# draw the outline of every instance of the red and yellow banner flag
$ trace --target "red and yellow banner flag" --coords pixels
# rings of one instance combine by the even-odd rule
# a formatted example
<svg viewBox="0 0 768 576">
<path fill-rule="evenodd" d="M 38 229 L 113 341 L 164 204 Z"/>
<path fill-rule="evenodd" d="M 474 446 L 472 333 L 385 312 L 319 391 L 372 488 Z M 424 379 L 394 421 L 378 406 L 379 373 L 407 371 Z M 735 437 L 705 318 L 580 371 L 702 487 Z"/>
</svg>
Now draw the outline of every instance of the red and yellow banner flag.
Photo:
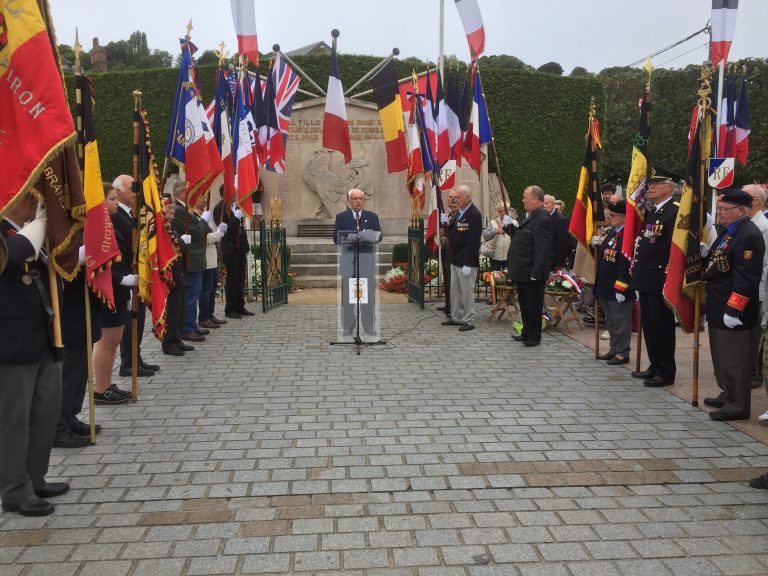
<svg viewBox="0 0 768 576">
<path fill-rule="evenodd" d="M 689 156 L 688 173 L 682 188 L 682 193 L 672 238 L 672 242 L 663 292 L 664 298 L 679 320 L 682 328 L 687 333 L 691 333 L 695 327 L 694 307 L 696 290 L 700 290 L 703 273 L 703 265 L 699 243 L 707 241 L 707 228 L 704 210 L 706 194 L 707 168 L 712 142 L 712 112 L 707 100 L 699 106 L 698 119 Z"/>
<path fill-rule="evenodd" d="M 604 210 L 601 196 L 598 189 L 598 176 L 596 168 L 596 150 L 602 146 L 600 136 L 598 119 L 590 112 L 586 137 L 586 146 L 585 157 L 581 168 L 577 195 L 569 225 L 569 231 L 573 237 L 585 247 L 589 248 L 590 241 L 594 235 L 596 222 L 604 220 Z"/>
<path fill-rule="evenodd" d="M 77 108 L 79 136 L 83 149 L 83 173 L 85 202 L 87 207 L 84 234 L 84 240 L 86 264 L 86 282 L 95 295 L 112 310 L 114 310 L 114 298 L 111 271 L 112 264 L 120 260 L 121 256 L 116 240 L 111 220 L 105 205 L 97 139 L 95 134 L 94 119 L 93 87 L 90 77 L 78 75 L 74 78 L 79 103 Z"/>
<path fill-rule="evenodd" d="M 157 338 L 162 340 L 166 327 L 168 292 L 173 285 L 172 266 L 179 258 L 179 251 L 164 215 L 162 200 L 159 190 L 158 177 L 150 142 L 149 123 L 146 111 L 134 112 L 134 121 L 139 123 L 139 138 L 138 149 L 140 196 L 138 271 L 139 279 L 139 295 L 152 312 L 152 320 L 153 332 Z"/>
<path fill-rule="evenodd" d="M 4 167 L 0 172 L 0 214 L 37 180 L 46 165 L 66 144 L 74 141 L 74 124 L 67 103 L 57 61 L 53 53 L 45 20 L 37 0 L 15 0 L 11 2 L 0 2 L 0 166 Z"/>
</svg>

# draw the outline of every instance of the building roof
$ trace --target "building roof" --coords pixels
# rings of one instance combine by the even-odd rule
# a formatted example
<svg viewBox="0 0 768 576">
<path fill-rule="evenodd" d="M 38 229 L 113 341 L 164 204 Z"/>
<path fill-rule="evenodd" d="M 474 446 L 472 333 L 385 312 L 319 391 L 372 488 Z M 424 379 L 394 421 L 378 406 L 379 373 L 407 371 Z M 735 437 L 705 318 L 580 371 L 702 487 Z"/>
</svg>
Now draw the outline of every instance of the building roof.
<svg viewBox="0 0 768 576">
<path fill-rule="evenodd" d="M 331 54 L 331 47 L 323 41 L 318 41 L 290 51 L 286 53 L 289 56 L 297 56 L 310 55 L 327 54 Z"/>
</svg>

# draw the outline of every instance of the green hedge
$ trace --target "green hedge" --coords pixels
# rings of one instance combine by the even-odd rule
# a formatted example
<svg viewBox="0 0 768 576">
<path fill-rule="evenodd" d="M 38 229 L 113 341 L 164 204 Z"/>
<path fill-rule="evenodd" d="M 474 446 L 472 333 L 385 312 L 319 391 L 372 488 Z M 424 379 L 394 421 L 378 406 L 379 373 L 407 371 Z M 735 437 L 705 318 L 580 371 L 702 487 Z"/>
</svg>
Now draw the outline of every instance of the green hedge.
<svg viewBox="0 0 768 576">
<path fill-rule="evenodd" d="M 602 173 L 605 178 L 625 183 L 631 159 L 631 144 L 638 120 L 637 102 L 643 91 L 641 70 L 618 68 L 604 70 L 598 77 L 573 78 L 523 70 L 488 68 L 482 71 L 482 79 L 504 181 L 514 205 L 519 206 L 523 187 L 535 183 L 572 206 L 584 150 L 584 138 L 590 97 L 595 96 L 604 142 Z M 97 133 L 104 179 L 113 179 L 118 173 L 130 173 L 132 169 L 132 91 L 137 88 L 142 91 L 144 105 L 150 114 L 152 137 L 158 164 L 162 167 L 178 70 L 167 68 L 93 74 L 95 92 Z M 698 67 L 690 67 L 684 70 L 658 70 L 654 72 L 652 89 L 654 104 L 650 150 L 652 161 L 673 170 L 684 172 L 688 124 L 698 82 Z M 737 168 L 737 183 L 766 179 L 768 172 L 768 60 L 751 60 L 747 62 L 752 126 L 748 169 Z M 372 56 L 340 55 L 343 86 L 350 86 L 381 60 Z M 325 85 L 329 67 L 329 56 L 296 57 L 297 64 L 321 86 Z M 208 102 L 214 93 L 214 66 L 199 66 L 202 93 Z M 412 63 L 397 60 L 398 75 L 403 78 L 411 72 Z M 300 87 L 309 91 L 314 90 L 303 80 Z M 364 84 L 354 92 L 367 90 L 370 85 Z M 74 90 L 69 89 L 70 98 L 74 98 Z M 496 170 L 492 159 L 491 170 Z"/>
</svg>

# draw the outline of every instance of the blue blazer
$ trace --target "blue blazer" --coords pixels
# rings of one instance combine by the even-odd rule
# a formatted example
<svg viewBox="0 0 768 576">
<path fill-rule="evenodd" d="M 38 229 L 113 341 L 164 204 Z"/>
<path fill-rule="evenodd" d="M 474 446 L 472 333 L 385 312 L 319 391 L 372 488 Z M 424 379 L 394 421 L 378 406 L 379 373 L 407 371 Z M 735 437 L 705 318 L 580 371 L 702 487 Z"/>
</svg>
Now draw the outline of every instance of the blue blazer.
<svg viewBox="0 0 768 576">
<path fill-rule="evenodd" d="M 338 243 L 337 235 L 339 231 L 347 231 L 356 229 L 356 223 L 352 209 L 348 209 L 336 215 L 334 233 L 333 237 L 334 243 Z M 381 231 L 380 225 L 378 217 L 375 213 L 365 210 L 361 211 L 360 229 Z"/>
</svg>

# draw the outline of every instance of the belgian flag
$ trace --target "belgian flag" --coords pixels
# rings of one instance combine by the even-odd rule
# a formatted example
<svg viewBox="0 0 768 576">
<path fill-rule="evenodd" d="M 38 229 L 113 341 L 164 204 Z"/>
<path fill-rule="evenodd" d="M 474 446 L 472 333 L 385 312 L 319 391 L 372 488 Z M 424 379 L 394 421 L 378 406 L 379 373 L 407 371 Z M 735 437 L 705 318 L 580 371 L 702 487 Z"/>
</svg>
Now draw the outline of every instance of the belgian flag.
<svg viewBox="0 0 768 576">
<path fill-rule="evenodd" d="M 75 78 L 75 88 L 79 95 L 77 109 L 79 142 L 82 147 L 82 156 L 83 184 L 86 207 L 86 217 L 84 231 L 86 282 L 97 297 L 114 311 L 114 298 L 111 271 L 112 263 L 119 261 L 121 257 L 114 233 L 112 223 L 105 205 L 97 141 L 94 126 L 94 108 L 92 79 L 79 74 Z"/>
<path fill-rule="evenodd" d="M 158 339 L 162 340 L 166 326 L 168 293 L 173 285 L 172 266 L 179 258 L 179 251 L 163 212 L 162 199 L 159 190 L 157 170 L 150 142 L 149 123 L 146 111 L 134 111 L 134 122 L 138 122 L 139 128 L 138 148 L 139 180 L 139 202 L 141 206 L 139 214 L 139 245 L 138 258 L 139 296 L 151 310 L 153 332 Z"/>
<path fill-rule="evenodd" d="M 584 160 L 581 168 L 577 195 L 569 225 L 569 233 L 587 249 L 594 234 L 596 222 L 604 220 L 604 209 L 598 187 L 598 176 L 596 168 L 597 155 L 596 150 L 601 147 L 601 142 L 598 119 L 594 115 L 590 114 L 586 138 L 586 148 Z"/>
<path fill-rule="evenodd" d="M 399 87 L 394 63 L 391 59 L 376 75 L 371 78 L 371 82 L 380 116 L 381 123 L 386 149 L 388 173 L 399 172 L 408 167 L 408 155 L 405 137 L 405 130 L 403 113 L 399 95 Z"/>
</svg>

